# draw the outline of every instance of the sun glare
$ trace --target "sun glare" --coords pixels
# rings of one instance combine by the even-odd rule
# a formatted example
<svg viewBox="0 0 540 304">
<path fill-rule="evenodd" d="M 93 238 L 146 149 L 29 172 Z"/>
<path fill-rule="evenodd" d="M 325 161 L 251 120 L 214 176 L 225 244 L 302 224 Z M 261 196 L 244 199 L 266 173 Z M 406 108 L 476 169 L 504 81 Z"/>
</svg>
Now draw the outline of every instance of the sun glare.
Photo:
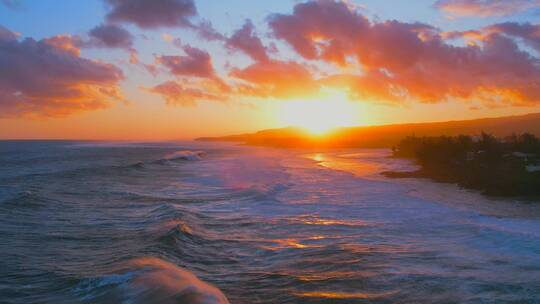
<svg viewBox="0 0 540 304">
<path fill-rule="evenodd" d="M 353 103 L 349 101 L 345 92 L 334 90 L 327 90 L 318 99 L 306 100 L 295 100 L 283 102 L 278 111 L 278 118 L 283 125 L 299 127 L 305 129 L 311 133 L 317 135 L 322 135 L 336 128 L 355 125 L 359 124 L 357 112 L 357 109 Z"/>
</svg>

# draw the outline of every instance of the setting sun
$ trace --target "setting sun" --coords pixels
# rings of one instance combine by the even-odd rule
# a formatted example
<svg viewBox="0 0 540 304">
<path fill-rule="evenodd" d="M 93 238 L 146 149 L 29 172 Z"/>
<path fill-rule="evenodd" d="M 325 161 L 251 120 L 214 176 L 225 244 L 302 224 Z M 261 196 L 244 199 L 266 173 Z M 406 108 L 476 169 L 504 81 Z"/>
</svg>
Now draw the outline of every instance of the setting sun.
<svg viewBox="0 0 540 304">
<path fill-rule="evenodd" d="M 281 123 L 290 126 L 300 127 L 314 134 L 318 135 L 326 133 L 336 128 L 355 125 L 359 124 L 357 109 L 353 103 L 348 100 L 345 92 L 334 90 L 327 90 L 319 99 L 305 100 L 296 100 L 284 102 L 280 107 L 278 111 L 278 118 Z"/>
</svg>

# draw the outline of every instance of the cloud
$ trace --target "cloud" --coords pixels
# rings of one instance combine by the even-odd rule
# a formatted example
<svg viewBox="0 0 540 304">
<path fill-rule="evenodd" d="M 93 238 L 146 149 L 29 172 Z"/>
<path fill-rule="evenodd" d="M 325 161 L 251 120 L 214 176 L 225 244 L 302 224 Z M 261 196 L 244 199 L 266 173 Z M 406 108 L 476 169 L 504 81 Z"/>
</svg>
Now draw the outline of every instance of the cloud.
<svg viewBox="0 0 540 304">
<path fill-rule="evenodd" d="M 175 39 L 171 34 L 167 33 L 163 33 L 161 36 L 162 40 L 169 43 L 173 41 Z"/>
<path fill-rule="evenodd" d="M 93 110 L 107 107 L 112 100 L 118 100 L 122 99 L 118 86 L 123 77 L 122 71 L 113 65 L 99 62 L 79 57 L 78 53 L 67 47 L 61 47 L 60 39 L 37 41 L 31 38 L 27 38 L 21 41 L 13 38 L 4 38 L 0 39 L 0 117 L 16 117 L 61 116 L 81 111 Z"/>
<path fill-rule="evenodd" d="M 22 6 L 21 5 L 20 1 L 16 0 L 1 0 L 0 3 L 7 7 L 7 8 L 14 9 L 18 9 Z"/>
<path fill-rule="evenodd" d="M 110 10 L 106 17 L 106 21 L 120 23 L 132 23 L 143 29 L 153 29 L 166 27 L 171 28 L 185 28 L 193 30 L 200 38 L 209 41 L 221 41 L 225 40 L 225 36 L 218 32 L 209 20 L 202 20 L 194 21 L 198 14 L 194 0 L 104 0 L 110 5 Z"/>
<path fill-rule="evenodd" d="M 306 59 L 312 59 L 325 58 L 331 61 L 343 64 L 345 61 L 345 54 L 356 47 L 361 33 L 366 32 L 370 25 L 369 20 L 356 12 L 351 10 L 344 2 L 326 1 L 311 1 L 295 5 L 293 15 L 277 14 L 269 15 L 269 24 L 275 36 L 288 42 L 294 49 L 298 53 Z M 319 54 L 318 46 L 324 47 L 324 54 Z M 325 39 L 321 43 L 317 43 L 319 39 Z"/>
<path fill-rule="evenodd" d="M 61 49 L 71 53 L 76 56 L 80 56 L 81 49 L 86 48 L 116 48 L 123 49 L 129 52 L 129 58 L 128 62 L 132 64 L 139 64 L 138 54 L 135 48 L 133 48 L 133 36 L 126 30 L 116 25 L 99 25 L 88 32 L 88 37 L 83 37 L 76 35 L 69 35 L 63 34 L 50 37 L 43 39 L 43 42 L 59 49 Z"/>
<path fill-rule="evenodd" d="M 87 38 L 83 38 L 77 35 L 58 35 L 43 39 L 44 42 L 55 47 L 68 51 L 76 55 L 80 55 L 80 50 L 83 48 L 118 48 L 130 51 L 130 55 L 136 54 L 136 52 L 133 48 L 133 37 L 127 30 L 115 25 L 100 25 L 89 31 Z"/>
<path fill-rule="evenodd" d="M 231 50 L 239 50 L 250 56 L 253 60 L 258 61 L 265 61 L 269 60 L 268 53 L 266 48 L 263 44 L 259 37 L 254 32 L 255 28 L 252 22 L 248 18 L 242 28 L 236 31 L 231 37 L 227 39 L 226 44 L 227 48 Z"/>
<path fill-rule="evenodd" d="M 220 41 L 225 40 L 225 37 L 214 28 L 211 22 L 204 20 L 197 24 L 194 28 L 195 32 L 199 35 L 198 36 L 205 40 L 210 41 Z"/>
<path fill-rule="evenodd" d="M 186 76 L 206 78 L 214 78 L 216 77 L 210 54 L 203 50 L 186 45 L 183 49 L 186 55 L 182 56 L 161 56 L 157 57 L 157 62 L 167 68 L 173 75 L 180 76 Z"/>
<path fill-rule="evenodd" d="M 500 34 L 517 40 L 522 42 L 540 53 L 540 25 L 528 23 L 506 22 L 487 26 L 478 30 L 457 31 L 441 33 L 443 38 L 448 40 L 462 38 L 468 42 L 473 44 L 480 43 L 493 34 Z"/>
<path fill-rule="evenodd" d="M 479 44 L 460 46 L 448 44 L 438 30 L 428 25 L 415 23 L 406 23 L 395 21 L 373 22 L 341 1 L 331 1 L 315 0 L 295 5 L 292 15 L 276 14 L 269 17 L 269 24 L 274 36 L 287 42 L 299 55 L 308 60 L 317 60 L 344 66 L 361 66 L 357 73 L 350 75 L 332 75 L 326 80 L 332 83 L 347 84 L 352 94 L 383 101 L 398 101 L 411 100 L 423 102 L 439 102 L 451 99 L 478 99 L 490 104 L 523 105 L 531 105 L 540 103 L 540 64 L 539 59 L 520 49 L 512 39 L 500 33 L 490 33 Z M 355 65 L 350 65 L 349 60 L 355 61 Z M 307 79 L 308 86 L 311 82 Z"/>
<path fill-rule="evenodd" d="M 0 41 L 5 40 L 13 40 L 17 39 L 18 35 L 17 34 L 12 32 L 6 28 L 1 25 L 0 26 Z"/>
<path fill-rule="evenodd" d="M 202 90 L 195 88 L 188 88 L 177 82 L 173 81 L 167 81 L 151 88 L 145 89 L 147 91 L 159 95 L 164 98 L 168 105 L 183 106 L 195 106 L 199 100 L 223 101 L 227 99 L 221 95 L 209 93 L 207 88 Z"/>
<path fill-rule="evenodd" d="M 86 43 L 90 46 L 95 47 L 116 48 L 120 48 L 129 50 L 132 49 L 133 43 L 133 36 L 126 30 L 116 25 L 107 24 L 105 25 L 100 25 L 96 27 L 89 31 L 90 40 Z"/>
<path fill-rule="evenodd" d="M 454 16 L 463 17 L 480 17 L 503 16 L 511 15 L 532 9 L 540 8 L 540 0 L 439 0 L 433 5 L 437 8 Z"/>
<path fill-rule="evenodd" d="M 80 37 L 76 36 L 66 35 L 58 35 L 47 38 L 45 38 L 41 41 L 52 46 L 58 49 L 61 49 L 74 55 L 75 56 L 80 56 L 80 49 L 84 44 Z"/>
<path fill-rule="evenodd" d="M 492 33 L 502 33 L 509 36 L 516 37 L 521 39 L 528 45 L 533 48 L 540 53 L 540 25 L 538 24 L 508 22 L 488 26 L 483 30 Z"/>
<path fill-rule="evenodd" d="M 243 95 L 248 95 L 260 97 L 269 97 L 290 98 L 315 94 L 318 90 L 318 85 L 316 81 L 309 70 L 301 64 L 291 61 L 266 60 L 254 63 L 245 68 L 241 69 L 234 68 L 229 75 L 243 81 L 247 84 L 239 87 L 239 93 Z"/>
<path fill-rule="evenodd" d="M 164 27 L 184 27 L 188 28 L 193 26 L 191 18 L 197 15 L 197 10 L 193 0 L 104 0 L 110 5 L 111 9 L 106 18 L 111 22 L 121 22 L 132 23 L 141 28 L 150 29 Z"/>
</svg>

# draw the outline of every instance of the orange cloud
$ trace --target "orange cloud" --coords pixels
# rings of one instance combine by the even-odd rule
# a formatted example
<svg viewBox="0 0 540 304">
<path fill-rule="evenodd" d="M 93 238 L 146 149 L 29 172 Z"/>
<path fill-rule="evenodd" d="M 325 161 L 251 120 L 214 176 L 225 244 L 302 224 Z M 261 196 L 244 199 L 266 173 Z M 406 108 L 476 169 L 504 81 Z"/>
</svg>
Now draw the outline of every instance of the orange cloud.
<svg viewBox="0 0 540 304">
<path fill-rule="evenodd" d="M 291 61 L 285 61 L 269 60 L 255 63 L 243 69 L 233 69 L 230 74 L 231 76 L 244 81 L 246 84 L 239 87 L 239 94 L 263 97 L 273 97 L 288 98 L 315 94 L 318 90 L 319 86 L 308 69 L 301 64 Z"/>
<path fill-rule="evenodd" d="M 52 37 L 43 39 L 43 42 L 52 46 L 56 48 L 61 49 L 70 53 L 76 56 L 80 56 L 80 48 L 82 44 L 82 40 L 78 36 L 64 35 L 57 35 Z"/>
<path fill-rule="evenodd" d="M 347 84 L 352 94 L 384 101 L 413 100 L 423 102 L 440 102 L 450 98 L 459 99 L 477 98 L 486 102 L 511 105 L 530 105 L 540 103 L 540 64 L 538 58 L 520 49 L 512 38 L 499 32 L 486 35 L 476 45 L 458 46 L 448 44 L 438 30 L 426 24 L 406 23 L 395 21 L 373 22 L 341 1 L 314 0 L 296 5 L 292 14 L 274 14 L 269 19 L 269 24 L 275 37 L 287 41 L 299 55 L 308 60 L 316 60 L 341 65 L 347 65 L 347 58 L 355 58 L 362 68 L 357 75 L 333 75 L 327 79 L 330 83 Z M 241 74 L 237 71 L 232 74 L 247 80 L 261 78 L 263 82 L 272 83 L 262 68 L 250 68 L 261 73 L 250 72 L 249 68 Z M 281 84 L 292 90 L 291 86 L 302 87 L 302 82 L 286 78 L 284 82 L 277 80 Z M 309 87 L 312 81 L 309 77 L 300 77 Z"/>
<path fill-rule="evenodd" d="M 199 100 L 222 101 L 228 100 L 226 96 L 219 93 L 219 89 L 213 88 L 211 84 L 207 83 L 199 83 L 197 87 L 201 87 L 204 89 L 186 87 L 178 82 L 172 81 L 167 81 L 151 88 L 144 89 L 147 91 L 159 95 L 164 98 L 168 105 L 191 106 L 195 106 Z M 210 93 L 213 89 L 217 93 Z"/>
<path fill-rule="evenodd" d="M 510 15 L 540 7 L 540 0 L 440 0 L 435 3 L 435 7 L 454 16 L 463 17 L 479 17 L 502 16 Z"/>
<path fill-rule="evenodd" d="M 110 101 L 122 99 L 118 85 L 123 78 L 122 71 L 113 65 L 94 61 L 80 57 L 78 49 L 74 44 L 70 36 L 59 36 L 39 41 L 29 38 L 19 41 L 12 36 L 2 35 L 0 39 L 0 102 L 0 116 L 4 117 L 21 116 L 35 117 L 40 116 L 62 116 L 75 112 L 93 110 L 107 107 Z"/>
</svg>

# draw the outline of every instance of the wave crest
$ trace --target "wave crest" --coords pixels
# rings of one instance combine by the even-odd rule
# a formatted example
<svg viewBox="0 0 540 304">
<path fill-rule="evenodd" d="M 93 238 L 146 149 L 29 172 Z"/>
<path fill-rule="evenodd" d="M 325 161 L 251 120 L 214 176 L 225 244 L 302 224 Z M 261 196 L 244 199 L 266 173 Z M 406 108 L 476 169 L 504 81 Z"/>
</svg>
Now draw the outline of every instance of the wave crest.
<svg viewBox="0 0 540 304">
<path fill-rule="evenodd" d="M 201 160 L 204 156 L 207 153 L 203 151 L 180 150 L 169 154 L 164 157 L 164 160 L 170 160 L 168 161 L 177 160 L 183 160 L 192 161 Z"/>
<path fill-rule="evenodd" d="M 111 300 L 130 303 L 154 303 L 171 304 L 175 303 L 198 304 L 230 304 L 225 295 L 217 288 L 201 280 L 192 273 L 167 261 L 153 257 L 142 257 L 129 261 L 120 269 L 121 273 L 103 277 L 97 281 L 93 280 L 92 284 L 83 284 L 78 291 L 85 293 L 92 289 L 98 294 L 93 296 L 86 294 L 85 300 L 98 300 L 107 302 Z M 104 293 L 99 291 L 107 286 L 117 287 Z"/>
<path fill-rule="evenodd" d="M 134 259 L 128 263 L 128 267 L 143 271 L 137 273 L 131 281 L 132 285 L 139 291 L 136 302 L 147 303 L 151 302 L 162 303 L 182 303 L 205 304 L 229 304 L 229 302 L 223 293 L 217 288 L 199 279 L 192 273 L 173 264 L 158 258 L 149 257 Z"/>
</svg>

